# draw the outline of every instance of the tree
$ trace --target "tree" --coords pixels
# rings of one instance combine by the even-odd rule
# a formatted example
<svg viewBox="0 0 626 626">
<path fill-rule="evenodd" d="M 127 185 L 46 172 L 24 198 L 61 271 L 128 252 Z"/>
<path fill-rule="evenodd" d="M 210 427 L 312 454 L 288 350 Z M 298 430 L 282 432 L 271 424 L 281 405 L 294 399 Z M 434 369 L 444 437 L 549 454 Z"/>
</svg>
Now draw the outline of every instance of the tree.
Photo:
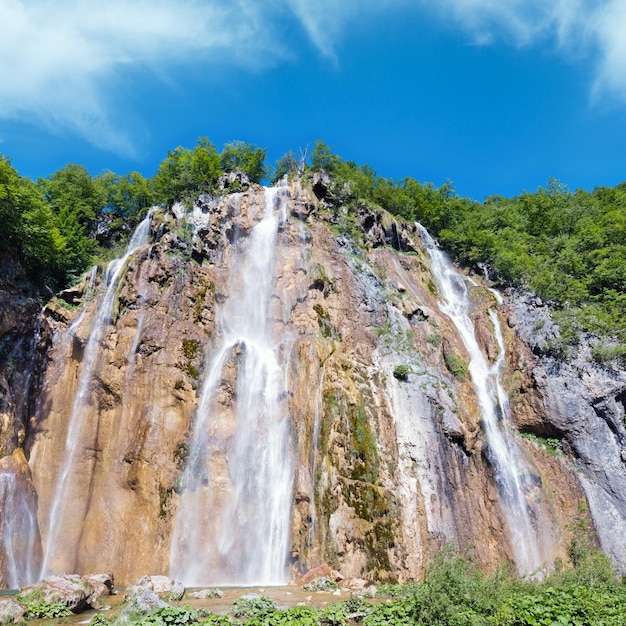
<svg viewBox="0 0 626 626">
<path fill-rule="evenodd" d="M 226 171 L 242 170 L 247 175 L 252 182 L 261 183 L 268 173 L 265 165 L 266 149 L 260 148 L 255 145 L 238 140 L 225 144 L 221 154 L 221 166 Z"/>
</svg>

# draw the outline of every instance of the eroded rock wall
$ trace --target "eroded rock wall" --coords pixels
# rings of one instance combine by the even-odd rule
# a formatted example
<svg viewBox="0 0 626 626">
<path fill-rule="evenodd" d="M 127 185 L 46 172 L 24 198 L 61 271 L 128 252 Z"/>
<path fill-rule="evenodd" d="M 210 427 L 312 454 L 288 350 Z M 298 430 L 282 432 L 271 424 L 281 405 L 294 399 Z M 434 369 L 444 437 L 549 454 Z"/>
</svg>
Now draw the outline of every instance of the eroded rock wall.
<svg viewBox="0 0 626 626">
<path fill-rule="evenodd" d="M 286 213 L 277 233 L 270 315 L 276 336 L 290 335 L 285 398 L 291 423 L 294 469 L 290 555 L 285 571 L 292 577 L 325 562 L 347 577 L 407 581 L 419 578 L 432 555 L 446 543 L 473 548 L 480 564 L 487 569 L 514 558 L 515 529 L 508 530 L 486 445 L 477 398 L 467 371 L 469 356 L 450 319 L 439 311 L 439 296 L 426 253 L 415 230 L 363 206 L 356 223 L 341 221 L 341 207 L 327 206 L 324 196 L 292 182 L 282 193 L 288 196 Z M 264 189 L 255 185 L 246 192 L 198 200 L 191 213 L 178 206 L 173 213 L 155 212 L 150 241 L 130 258 L 116 293 L 114 316 L 106 328 L 77 425 L 69 425 L 104 284 L 101 269 L 92 288 L 87 284 L 55 299 L 43 312 L 42 335 L 51 338 L 39 390 L 25 420 L 27 469 L 32 472 L 44 552 L 52 518 L 63 525 L 59 543 L 48 553 L 50 571 L 113 571 L 121 585 L 143 574 L 168 572 L 173 526 L 205 371 L 221 335 L 216 312 L 232 291 L 229 269 L 263 211 Z M 626 519 L 620 485 L 625 485 L 621 455 L 624 380 L 619 373 L 589 373 L 535 355 L 516 300 L 499 306 L 490 290 L 478 284 L 470 289 L 471 313 L 483 351 L 492 364 L 498 357 L 498 345 L 487 311 L 495 309 L 506 328 L 507 366 L 504 377 L 513 416 L 520 429 L 540 436 L 534 441 L 520 440 L 526 475 L 533 486 L 525 492 L 547 565 L 563 556 L 580 499 L 588 498 L 597 528 Z M 233 353 L 222 370 L 214 427 L 226 455 L 236 422 L 232 408 L 237 399 L 238 355 Z M 2 425 L 5 457 L 21 444 L 18 426 Z M 55 487 L 64 471 L 72 475 L 60 506 Z M 543 435 L 560 439 L 562 452 L 553 453 L 540 442 Z M 600 531 L 603 547 L 618 559 L 619 547 Z M 581 394 L 573 376 L 588 390 Z"/>
</svg>

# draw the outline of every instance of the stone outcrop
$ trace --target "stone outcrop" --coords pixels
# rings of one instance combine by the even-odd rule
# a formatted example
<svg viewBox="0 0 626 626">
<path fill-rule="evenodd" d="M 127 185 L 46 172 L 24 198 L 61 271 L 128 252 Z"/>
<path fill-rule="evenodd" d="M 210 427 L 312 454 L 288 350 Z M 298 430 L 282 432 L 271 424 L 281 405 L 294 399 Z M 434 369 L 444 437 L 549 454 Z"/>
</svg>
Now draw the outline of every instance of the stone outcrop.
<svg viewBox="0 0 626 626">
<path fill-rule="evenodd" d="M 37 597 L 39 601 L 49 604 L 57 603 L 66 605 L 73 613 L 79 613 L 88 608 L 98 608 L 100 598 L 111 594 L 111 586 L 106 583 L 112 581 L 112 577 L 107 575 L 80 576 L 74 573 L 50 576 L 29 586 L 20 588 L 20 595 L 25 598 L 32 596 Z"/>
<path fill-rule="evenodd" d="M 4 598 L 0 600 L 0 624 L 19 624 L 24 622 L 24 617 L 27 611 L 27 608 L 12 598 Z"/>
<path fill-rule="evenodd" d="M 626 372 L 611 366 L 597 364 L 592 357 L 592 349 L 600 339 L 591 335 L 584 335 L 578 345 L 566 347 L 570 352 L 567 359 L 551 355 L 555 341 L 559 339 L 559 328 L 554 324 L 549 308 L 538 299 L 528 295 L 513 292 L 509 300 L 509 323 L 519 337 L 533 352 L 532 357 L 527 357 L 527 369 L 530 374 L 530 384 L 525 393 L 539 409 L 526 412 L 542 419 L 540 424 L 524 422 L 520 426 L 558 438 L 560 447 L 568 456 L 577 469 L 579 480 L 584 490 L 602 548 L 617 563 L 624 564 L 624 538 L 626 534 L 626 432 L 625 423 L 626 397 Z"/>
<path fill-rule="evenodd" d="M 339 579 L 370 581 L 417 580 L 434 553 L 447 543 L 473 548 L 479 564 L 487 570 L 514 558 L 515 529 L 507 528 L 474 388 L 467 372 L 469 355 L 451 320 L 442 313 L 430 263 L 416 230 L 383 212 L 361 207 L 357 220 L 347 219 L 326 176 L 318 175 L 310 188 L 294 183 L 283 189 L 287 207 L 278 227 L 270 302 L 271 333 L 290 338 L 282 358 L 286 391 L 277 401 L 287 408 L 294 465 L 287 576 L 295 580 L 308 570 L 336 572 Z M 101 268 L 92 286 L 86 281 L 48 303 L 24 358 L 32 373 L 24 399 L 17 398 L 21 373 L 12 381 L 5 373 L 0 435 L 0 466 L 18 481 L 38 526 L 32 561 L 54 572 L 112 570 L 121 584 L 129 584 L 145 571 L 168 574 L 175 516 L 184 490 L 183 471 L 189 461 L 190 439 L 208 368 L 222 332 L 219 315 L 234 292 L 230 272 L 263 214 L 265 191 L 252 184 L 246 191 L 217 197 L 201 196 L 190 211 L 179 205 L 153 214 L 150 241 L 128 258 L 87 382 L 82 384 L 105 281 Z M 585 348 L 568 364 L 545 352 L 557 331 L 544 307 L 511 293 L 503 306 L 478 279 L 470 289 L 471 314 L 480 346 L 490 364 L 496 361 L 500 351 L 487 312 L 494 309 L 506 327 L 507 365 L 503 377 L 516 425 L 535 439 L 517 441 L 524 457 L 525 496 L 547 566 L 564 555 L 580 499 L 587 500 L 603 547 L 619 562 L 619 533 L 611 540 L 609 525 L 622 529 L 626 521 L 623 448 L 624 372 L 590 365 Z M 233 486 L 225 466 L 237 427 L 238 386 L 247 347 L 238 344 L 225 358 L 215 391 L 216 407 L 208 439 L 219 452 L 212 458 L 217 498 L 226 497 Z M 53 551 L 46 544 L 52 523 L 62 525 Z M 557 454 L 541 442 L 558 439 Z M 7 563 L 0 558 L 5 586 Z M 25 316 L 34 325 L 37 311 Z"/>
</svg>

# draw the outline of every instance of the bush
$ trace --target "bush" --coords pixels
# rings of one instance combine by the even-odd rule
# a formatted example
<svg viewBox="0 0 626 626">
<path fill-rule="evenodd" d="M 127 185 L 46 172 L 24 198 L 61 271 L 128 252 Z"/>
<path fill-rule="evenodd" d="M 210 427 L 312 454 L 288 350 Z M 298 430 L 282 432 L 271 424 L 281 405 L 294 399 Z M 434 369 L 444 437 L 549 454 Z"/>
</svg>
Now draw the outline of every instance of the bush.
<svg viewBox="0 0 626 626">
<path fill-rule="evenodd" d="M 394 377 L 400 381 L 407 381 L 410 371 L 409 367 L 405 365 L 399 365 L 395 367 L 393 373 Z"/>
<path fill-rule="evenodd" d="M 444 357 L 445 364 L 448 370 L 461 382 L 465 382 L 468 378 L 468 367 L 461 357 L 455 354 L 445 354 Z"/>
<path fill-rule="evenodd" d="M 237 599 L 233 604 L 233 615 L 239 619 L 245 619 L 260 618 L 269 614 L 276 610 L 276 605 L 272 599 L 266 596 L 261 596 L 254 594 L 248 594 Z"/>
</svg>

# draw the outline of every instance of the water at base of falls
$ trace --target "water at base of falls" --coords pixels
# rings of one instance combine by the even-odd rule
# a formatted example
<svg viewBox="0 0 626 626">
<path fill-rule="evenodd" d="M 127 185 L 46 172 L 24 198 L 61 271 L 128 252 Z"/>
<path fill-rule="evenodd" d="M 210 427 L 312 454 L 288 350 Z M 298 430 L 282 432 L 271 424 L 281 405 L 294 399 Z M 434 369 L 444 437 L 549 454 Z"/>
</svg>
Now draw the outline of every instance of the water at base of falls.
<svg viewBox="0 0 626 626">
<path fill-rule="evenodd" d="M 541 556 L 540 542 L 531 518 L 532 513 L 525 496 L 525 470 L 522 455 L 510 431 L 508 401 L 500 380 L 505 357 L 505 350 L 501 327 L 497 315 L 492 311 L 490 315 L 499 347 L 499 354 L 495 364 L 489 364 L 476 339 L 474 325 L 468 313 L 469 297 L 466 278 L 455 270 L 424 227 L 416 224 L 430 257 L 432 270 L 442 298 L 440 308 L 454 323 L 470 356 L 469 371 L 478 400 L 488 447 L 489 458 L 493 465 L 502 507 L 508 526 L 509 539 L 519 573 L 527 576 L 539 571 L 545 560 Z"/>
<path fill-rule="evenodd" d="M 104 278 L 106 290 L 96 309 L 94 323 L 86 342 L 80 372 L 69 419 L 62 465 L 60 467 L 43 537 L 44 541 L 44 553 L 40 576 L 64 570 L 73 562 L 73 556 L 78 546 L 72 535 L 80 536 L 80 524 L 67 524 L 66 516 L 69 510 L 80 515 L 84 512 L 84 492 L 81 493 L 81 486 L 75 484 L 75 472 L 81 449 L 85 444 L 82 440 L 83 436 L 85 408 L 91 402 L 92 382 L 98 361 L 101 344 L 113 313 L 117 289 L 128 260 L 137 250 L 148 242 L 151 220 L 151 212 L 138 226 L 129 241 L 124 256 L 109 262 Z M 71 335 L 75 330 L 78 324 L 74 323 L 67 330 Z M 83 320 L 85 309 L 78 316 L 79 322 Z M 95 274 L 92 269 L 90 284 L 92 284 Z"/>
<path fill-rule="evenodd" d="M 289 421 L 284 401 L 283 362 L 289 351 L 284 344 L 287 338 L 274 338 L 268 312 L 274 286 L 274 260 L 279 226 L 284 217 L 284 199 L 279 187 L 265 190 L 263 215 L 248 237 L 238 242 L 228 282 L 233 288 L 225 303 L 218 311 L 219 342 L 209 360 L 196 416 L 176 514 L 170 554 L 170 574 L 188 585 L 277 585 L 286 583 L 286 562 L 289 544 L 293 470 Z"/>
</svg>

